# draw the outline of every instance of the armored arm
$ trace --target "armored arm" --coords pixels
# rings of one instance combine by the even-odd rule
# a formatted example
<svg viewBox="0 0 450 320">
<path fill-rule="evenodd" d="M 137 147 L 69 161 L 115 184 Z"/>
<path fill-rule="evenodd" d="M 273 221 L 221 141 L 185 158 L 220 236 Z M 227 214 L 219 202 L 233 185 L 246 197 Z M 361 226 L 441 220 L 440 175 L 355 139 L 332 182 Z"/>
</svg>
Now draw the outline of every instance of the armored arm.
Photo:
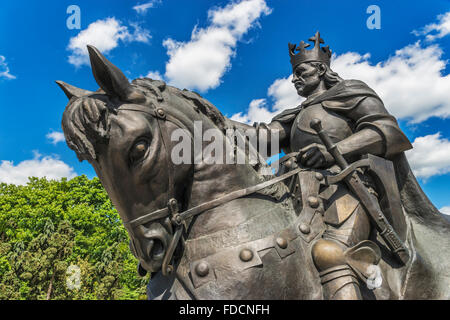
<svg viewBox="0 0 450 320">
<path fill-rule="evenodd" d="M 412 148 L 410 142 L 398 126 L 397 122 L 393 116 L 389 114 L 380 100 L 374 97 L 367 97 L 360 102 L 348 111 L 347 116 L 354 121 L 355 125 L 354 134 L 336 144 L 341 154 L 347 158 L 355 156 L 359 156 L 368 153 L 389 159 L 402 152 Z"/>
<path fill-rule="evenodd" d="M 384 142 L 382 137 L 379 132 L 371 128 L 366 128 L 360 131 L 337 143 L 337 147 L 340 153 L 347 158 L 355 156 L 369 153 L 374 155 L 378 155 L 382 156 L 383 151 L 384 147 Z"/>
</svg>

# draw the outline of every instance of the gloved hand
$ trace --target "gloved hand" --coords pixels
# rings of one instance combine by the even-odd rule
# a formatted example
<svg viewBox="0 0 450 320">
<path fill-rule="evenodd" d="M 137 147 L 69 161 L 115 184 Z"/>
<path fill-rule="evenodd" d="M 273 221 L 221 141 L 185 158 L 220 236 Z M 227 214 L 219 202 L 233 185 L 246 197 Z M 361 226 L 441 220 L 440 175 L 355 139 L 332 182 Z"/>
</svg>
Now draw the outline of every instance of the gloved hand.
<svg viewBox="0 0 450 320">
<path fill-rule="evenodd" d="M 315 168 L 327 168 L 331 167 L 334 163 L 334 159 L 331 154 L 327 151 L 325 146 L 321 144 L 313 143 L 300 150 L 297 156 L 297 161 L 306 167 Z"/>
</svg>

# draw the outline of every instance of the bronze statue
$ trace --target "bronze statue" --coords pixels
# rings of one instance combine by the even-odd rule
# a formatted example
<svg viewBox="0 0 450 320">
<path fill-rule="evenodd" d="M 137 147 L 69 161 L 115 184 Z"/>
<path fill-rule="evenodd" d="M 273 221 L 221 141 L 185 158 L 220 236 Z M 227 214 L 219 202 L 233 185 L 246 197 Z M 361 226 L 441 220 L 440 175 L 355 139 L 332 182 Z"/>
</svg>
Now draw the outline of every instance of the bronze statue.
<svg viewBox="0 0 450 320">
<path fill-rule="evenodd" d="M 247 130 L 251 127 L 225 118 L 217 108 L 196 93 L 167 85 L 162 81 L 143 78 L 131 82 L 93 46 L 88 47 L 94 77 L 101 88 L 94 93 L 58 82 L 70 100 L 63 116 L 62 124 L 67 143 L 81 160 L 89 160 L 118 211 L 131 238 L 130 249 L 139 260 L 138 273 L 152 272 L 148 293 L 150 299 L 450 299 L 450 224 L 431 203 L 419 187 L 403 154 L 411 145 L 376 93 L 361 81 L 341 79 L 330 67 L 331 52 L 317 33 L 309 40 L 314 42 L 314 49 L 306 50 L 309 44 L 288 45 L 297 93 L 307 98 L 299 107 L 283 112 L 267 124 L 255 124 L 257 132 L 278 133 L 281 149 L 287 154 L 280 160 L 281 169 L 276 176 L 261 175 L 265 162 L 238 164 L 195 162 L 175 164 L 171 158 L 176 143 L 171 136 L 181 128 L 193 138 L 196 122 L 202 122 L 203 130 L 216 129 L 223 134 L 223 145 L 248 158 L 247 150 L 236 146 L 225 134 L 229 129 Z"/>
<path fill-rule="evenodd" d="M 299 46 L 289 44 L 294 86 L 300 96 L 307 98 L 300 107 L 285 111 L 275 117 L 269 125 L 257 125 L 258 130 L 277 130 L 286 152 L 300 151 L 296 156 L 301 165 L 311 168 L 323 168 L 336 173 L 343 169 L 339 167 L 311 125 L 312 119 L 321 119 L 325 129 L 339 154 L 353 163 L 367 153 L 390 159 L 411 148 L 411 144 L 398 127 L 396 121 L 386 110 L 377 94 L 364 83 L 356 80 L 343 80 L 330 67 L 331 49 L 319 46 L 324 42 L 318 31 L 310 40 L 315 44 L 313 50 L 305 50 L 310 46 L 302 41 Z M 318 183 L 309 192 L 310 200 L 320 197 L 326 201 L 322 219 L 326 226 L 321 238 L 312 245 L 312 257 L 322 279 L 326 299 L 361 299 L 357 273 L 358 269 L 350 266 L 345 255 L 351 249 L 365 250 L 374 262 L 379 258 L 379 248 L 374 242 L 368 241 L 371 230 L 369 213 L 354 190 L 350 192 L 344 183 L 330 184 L 325 190 L 321 190 Z M 407 263 L 407 252 L 402 243 L 405 239 L 405 228 L 403 219 L 400 205 L 393 208 L 387 208 L 392 219 L 400 224 L 395 226 L 402 236 L 397 248 L 394 243 L 389 243 L 389 238 L 384 239 L 389 248 L 393 249 L 393 254 L 400 253 L 399 263 Z M 301 231 L 311 237 L 321 232 L 322 227 L 311 228 L 313 216 L 306 212 L 300 215 L 305 217 Z M 383 181 L 380 186 L 393 198 L 396 204 L 400 202 L 398 193 L 390 181 Z M 366 180 L 366 185 L 373 198 L 368 202 L 378 202 L 374 181 Z M 311 185 L 307 178 L 300 175 L 300 185 Z M 390 168 L 390 174 L 394 177 L 394 170 Z M 370 179 L 370 174 L 362 176 Z M 376 218 L 372 224 L 377 224 Z M 396 237 L 396 232 L 391 230 Z"/>
</svg>

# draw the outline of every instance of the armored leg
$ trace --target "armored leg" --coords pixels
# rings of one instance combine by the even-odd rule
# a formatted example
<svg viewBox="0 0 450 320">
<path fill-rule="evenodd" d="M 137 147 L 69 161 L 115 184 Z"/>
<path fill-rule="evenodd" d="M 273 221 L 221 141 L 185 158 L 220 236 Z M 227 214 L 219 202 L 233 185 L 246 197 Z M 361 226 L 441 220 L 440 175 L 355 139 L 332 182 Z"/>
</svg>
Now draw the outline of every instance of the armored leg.
<svg viewBox="0 0 450 320">
<path fill-rule="evenodd" d="M 323 287 L 324 298 L 336 300 L 350 300 L 361 299 L 361 295 L 359 287 L 360 282 L 355 272 L 348 264 L 344 252 L 349 248 L 353 247 L 362 241 L 368 239 L 370 231 L 370 222 L 364 210 L 357 199 L 353 197 L 345 186 L 339 185 L 336 192 L 328 200 L 328 204 L 324 216 L 324 221 L 326 225 L 326 229 L 321 239 L 316 242 L 312 248 L 312 257 L 320 276 Z"/>
<path fill-rule="evenodd" d="M 358 280 L 352 269 L 346 264 L 344 254 L 345 246 L 333 240 L 321 239 L 315 243 L 312 249 L 312 254 L 313 260 L 321 278 L 321 282 L 323 286 L 324 298 L 331 300 L 357 300 L 361 299 Z"/>
</svg>

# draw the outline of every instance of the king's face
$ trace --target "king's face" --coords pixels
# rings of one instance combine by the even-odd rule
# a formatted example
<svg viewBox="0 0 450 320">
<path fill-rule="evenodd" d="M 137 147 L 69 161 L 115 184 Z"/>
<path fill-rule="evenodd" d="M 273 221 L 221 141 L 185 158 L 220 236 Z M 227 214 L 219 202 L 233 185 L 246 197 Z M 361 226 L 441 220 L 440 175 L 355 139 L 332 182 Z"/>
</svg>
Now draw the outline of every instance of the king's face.
<svg viewBox="0 0 450 320">
<path fill-rule="evenodd" d="M 294 68 L 293 73 L 293 77 L 292 81 L 295 87 L 298 94 L 303 97 L 307 98 L 317 87 L 321 81 L 318 69 L 313 65 L 309 63 L 302 63 Z"/>
</svg>

